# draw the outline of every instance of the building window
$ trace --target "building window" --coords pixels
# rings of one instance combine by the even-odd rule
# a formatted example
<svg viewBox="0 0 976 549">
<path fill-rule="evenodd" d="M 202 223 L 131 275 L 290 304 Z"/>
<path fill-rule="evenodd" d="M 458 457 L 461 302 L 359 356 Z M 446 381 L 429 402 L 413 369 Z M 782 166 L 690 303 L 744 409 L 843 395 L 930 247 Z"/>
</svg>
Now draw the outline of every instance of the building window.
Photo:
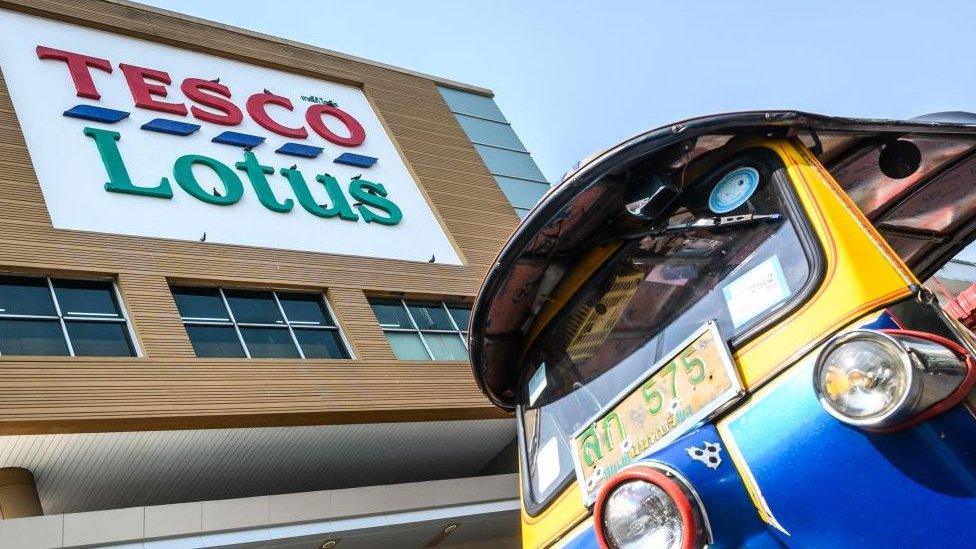
<svg viewBox="0 0 976 549">
<path fill-rule="evenodd" d="M 321 294 L 313 293 L 210 288 L 172 287 L 172 292 L 190 341 L 197 357 L 253 358 L 347 359 L 351 357 L 346 343 L 327 302 Z"/>
<path fill-rule="evenodd" d="M 1 276 L 0 281 L 0 355 L 67 356 L 137 356 L 126 317 L 113 282 L 105 280 L 70 280 L 23 276 Z"/>
<path fill-rule="evenodd" d="M 491 97 L 439 86 L 441 93 L 456 119 L 481 157 L 500 188 L 520 218 L 524 218 L 550 188 L 546 179 Z"/>
<path fill-rule="evenodd" d="M 462 361 L 468 360 L 467 345 L 467 327 L 471 307 L 440 302 L 405 301 L 401 299 L 371 299 L 370 304 L 398 359 L 405 360 L 439 360 Z"/>
</svg>

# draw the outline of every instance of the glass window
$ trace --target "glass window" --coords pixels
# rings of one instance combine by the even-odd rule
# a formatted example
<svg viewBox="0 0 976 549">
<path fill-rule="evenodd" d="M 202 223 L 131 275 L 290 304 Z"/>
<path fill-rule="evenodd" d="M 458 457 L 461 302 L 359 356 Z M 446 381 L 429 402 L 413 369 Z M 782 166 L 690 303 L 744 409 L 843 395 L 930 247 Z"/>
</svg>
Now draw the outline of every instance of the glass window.
<svg viewBox="0 0 976 549">
<path fill-rule="evenodd" d="M 283 324 L 281 313 L 271 291 L 225 290 L 224 294 L 235 321 L 240 324 L 250 323 L 263 324 Z"/>
<path fill-rule="evenodd" d="M 465 308 L 448 306 L 448 309 L 456 325 L 462 332 L 466 334 L 468 328 L 470 316 L 470 308 Z"/>
<path fill-rule="evenodd" d="M 488 169 L 495 177 L 519 218 L 524 219 L 528 212 L 548 189 L 548 182 L 491 97 L 444 87 L 438 88 L 462 129 L 475 147 Z M 518 185 L 513 182 L 522 180 L 528 186 Z"/>
<path fill-rule="evenodd" d="M 395 328 L 412 329 L 413 326 L 401 301 L 372 300 L 370 303 L 376 317 L 382 327 L 387 328 Z"/>
<path fill-rule="evenodd" d="M 62 328 L 57 320 L 26 320 L 0 319 L 0 354 L 5 355 L 58 356 L 68 356 L 69 354 Z"/>
<path fill-rule="evenodd" d="M 134 353 L 126 333 L 126 326 L 121 323 L 114 323 L 87 321 L 73 321 L 65 321 L 66 329 L 69 335 L 76 356 L 133 356 Z"/>
<path fill-rule="evenodd" d="M 214 288 L 196 288 L 174 287 L 172 291 L 179 313 L 184 320 L 217 321 L 230 321 L 229 317 L 218 290 Z"/>
<path fill-rule="evenodd" d="M 419 329 L 422 330 L 453 330 L 454 326 L 445 307 L 439 303 L 431 304 L 408 304 L 408 308 Z"/>
<path fill-rule="evenodd" d="M 463 337 L 459 334 L 425 333 L 424 337 L 433 354 L 434 360 L 447 360 L 462 361 L 467 360 L 468 356 Z"/>
<path fill-rule="evenodd" d="M 324 307 L 324 303 L 320 296 L 315 294 L 295 293 L 277 293 L 283 310 L 291 324 L 302 324 L 328 326 L 334 326 L 335 324 Z"/>
<path fill-rule="evenodd" d="M 303 329 L 297 328 L 293 331 L 306 358 L 350 358 L 346 349 L 337 330 L 325 330 Z"/>
<path fill-rule="evenodd" d="M 197 357 L 211 357 L 244 358 L 245 354 L 239 338 L 233 327 L 202 325 L 189 325 L 185 327 Z"/>
<path fill-rule="evenodd" d="M 252 358 L 300 358 L 298 349 L 287 328 L 240 327 L 240 332 Z"/>
<path fill-rule="evenodd" d="M 452 112 L 474 116 L 491 120 L 498 122 L 507 123 L 507 121 L 497 106 L 492 98 L 468 92 L 442 87 L 438 88 Z"/>
<path fill-rule="evenodd" d="M 517 178 L 546 183 L 546 179 L 528 153 L 518 152 L 485 145 L 474 144 L 474 146 L 479 153 L 489 170 L 492 174 Z"/>
<path fill-rule="evenodd" d="M 456 114 L 456 118 L 470 140 L 474 143 L 487 145 L 520 151 L 527 152 L 525 148 L 509 124 L 492 121 L 461 114 Z"/>
<path fill-rule="evenodd" d="M 62 313 L 66 316 L 91 316 L 121 318 L 121 314 L 115 299 L 113 288 L 107 283 L 96 281 L 64 280 L 52 279 L 52 284 Z"/>
<path fill-rule="evenodd" d="M 255 358 L 347 359 L 351 357 L 338 326 L 323 296 L 317 293 L 287 292 L 213 288 L 195 288 L 173 287 L 172 291 L 190 340 L 198 357 Z"/>
<path fill-rule="evenodd" d="M 467 324 L 470 311 L 468 307 L 440 302 L 409 301 L 389 299 L 371 299 L 370 304 L 387 337 L 395 355 L 401 360 L 433 360 L 466 361 L 468 357 L 467 350 Z"/>
<path fill-rule="evenodd" d="M 0 355 L 64 356 L 136 356 L 136 352 L 123 311 L 117 299 L 112 281 L 51 279 L 44 277 L 0 276 Z"/>
<path fill-rule="evenodd" d="M 391 346 L 397 358 L 401 360 L 430 360 L 430 357 L 419 334 L 408 332 L 386 332 Z"/>
<path fill-rule="evenodd" d="M 544 194 L 549 191 L 550 187 L 548 184 L 510 178 L 498 175 L 494 176 L 496 181 L 510 203 L 517 208 L 523 208 L 530 209 L 535 206 Z"/>
<path fill-rule="evenodd" d="M 57 315 L 46 278 L 30 277 L 3 277 L 0 286 L 0 314 L 19 315 L 55 316 Z"/>
</svg>

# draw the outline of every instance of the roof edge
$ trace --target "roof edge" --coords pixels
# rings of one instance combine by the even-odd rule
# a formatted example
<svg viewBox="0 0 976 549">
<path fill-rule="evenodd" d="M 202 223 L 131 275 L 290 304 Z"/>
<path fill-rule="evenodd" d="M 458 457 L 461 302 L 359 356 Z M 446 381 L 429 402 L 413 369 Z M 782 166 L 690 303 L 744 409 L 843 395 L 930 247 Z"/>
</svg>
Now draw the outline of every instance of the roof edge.
<svg viewBox="0 0 976 549">
<path fill-rule="evenodd" d="M 394 71 L 432 81 L 439 85 L 488 97 L 494 97 L 494 93 L 491 89 L 464 83 L 458 81 L 400 67 L 336 51 L 305 43 L 219 22 L 129 0 L 99 0 L 106 3 L 142 10 L 151 14 L 164 16 L 195 23 L 207 25 L 231 32 L 316 52 L 385 69 Z"/>
</svg>

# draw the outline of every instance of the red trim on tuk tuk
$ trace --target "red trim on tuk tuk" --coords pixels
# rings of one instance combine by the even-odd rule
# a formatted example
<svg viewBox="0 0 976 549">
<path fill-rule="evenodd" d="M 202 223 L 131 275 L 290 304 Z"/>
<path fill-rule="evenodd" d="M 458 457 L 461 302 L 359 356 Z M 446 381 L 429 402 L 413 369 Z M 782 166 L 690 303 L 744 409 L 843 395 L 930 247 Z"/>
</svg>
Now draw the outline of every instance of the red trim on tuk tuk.
<svg viewBox="0 0 976 549">
<path fill-rule="evenodd" d="M 609 479 L 600 489 L 594 508 L 594 528 L 597 540 L 602 549 L 613 549 L 608 543 L 604 530 L 604 507 L 611 492 L 618 486 L 628 481 L 644 481 L 655 485 L 665 492 L 675 503 L 682 521 L 682 549 L 696 549 L 697 545 L 699 526 L 690 500 L 681 487 L 671 478 L 662 472 L 647 466 L 637 466 L 624 469 Z"/>
<path fill-rule="evenodd" d="M 964 400 L 976 385 L 976 359 L 965 347 L 954 341 L 932 333 L 900 329 L 884 329 L 880 332 L 892 335 L 901 335 L 914 337 L 927 340 L 943 346 L 954 352 L 963 360 L 967 367 L 967 373 L 960 385 L 944 399 L 934 404 L 922 412 L 901 424 L 887 428 L 874 430 L 876 432 L 894 432 L 914 427 L 927 420 L 950 409 Z"/>
</svg>

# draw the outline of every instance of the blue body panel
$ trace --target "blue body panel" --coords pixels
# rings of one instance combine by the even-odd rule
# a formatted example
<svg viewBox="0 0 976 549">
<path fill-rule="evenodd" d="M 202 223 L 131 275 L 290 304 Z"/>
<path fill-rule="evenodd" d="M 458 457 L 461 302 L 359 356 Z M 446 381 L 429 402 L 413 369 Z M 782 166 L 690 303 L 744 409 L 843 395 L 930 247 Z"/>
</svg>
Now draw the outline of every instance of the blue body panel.
<svg viewBox="0 0 976 549">
<path fill-rule="evenodd" d="M 703 502 L 713 536 L 711 547 L 775 548 L 780 547 L 976 547 L 976 418 L 964 402 L 914 428 L 895 433 L 877 434 L 850 427 L 829 415 L 817 400 L 812 381 L 813 357 L 807 357 L 739 406 L 725 425 L 731 439 L 721 438 L 713 425 L 704 425 L 642 461 L 657 461 L 676 469 L 691 483 Z M 778 528 L 762 521 L 727 451 L 731 443 L 749 471 Z M 690 458 L 687 448 L 702 448 L 706 442 L 722 444 L 721 463 L 714 469 Z M 569 542 L 568 547 L 578 549 L 598 546 L 592 526 Z M 889 313 L 883 312 L 863 328 L 884 329 L 899 327 Z"/>
<path fill-rule="evenodd" d="M 976 421 L 963 404 L 912 429 L 893 434 L 873 434 L 847 426 L 826 413 L 815 396 L 812 381 L 813 362 L 809 360 L 793 368 L 774 389 L 749 406 L 728 427 L 774 518 L 790 535 L 777 533 L 786 544 L 807 547 L 853 546 L 862 547 L 918 547 L 945 544 L 949 546 L 976 546 Z"/>
<path fill-rule="evenodd" d="M 590 527 L 576 536 L 565 545 L 563 549 L 588 549 L 599 548 L 599 545 L 597 541 L 593 527 Z"/>
<path fill-rule="evenodd" d="M 776 520 L 788 532 L 789 536 L 762 522 L 723 444 L 721 464 L 714 470 L 690 459 L 685 449 L 722 440 L 712 425 L 704 426 L 643 461 L 656 461 L 673 467 L 688 479 L 704 503 L 716 548 L 847 547 L 976 547 L 976 420 L 962 405 L 913 429 L 895 434 L 868 434 L 846 426 L 824 412 L 812 391 L 810 367 L 799 367 L 792 378 L 733 422 L 733 435 Z M 576 549 L 599 547 L 592 526 L 569 541 L 566 547 Z"/>
<path fill-rule="evenodd" d="M 707 425 L 682 437 L 667 447 L 640 461 L 662 463 L 674 469 L 687 479 L 702 500 L 710 525 L 714 540 L 710 547 L 721 548 L 736 548 L 741 547 L 759 549 L 784 547 L 771 534 L 759 517 L 726 450 L 716 429 L 711 425 Z M 719 454 L 721 460 L 717 467 L 710 468 L 700 461 L 692 460 L 687 451 L 688 447 L 704 447 L 705 443 L 721 443 L 723 447 Z M 568 542 L 566 548 L 580 549 L 599 547 L 592 526 Z"/>
</svg>

